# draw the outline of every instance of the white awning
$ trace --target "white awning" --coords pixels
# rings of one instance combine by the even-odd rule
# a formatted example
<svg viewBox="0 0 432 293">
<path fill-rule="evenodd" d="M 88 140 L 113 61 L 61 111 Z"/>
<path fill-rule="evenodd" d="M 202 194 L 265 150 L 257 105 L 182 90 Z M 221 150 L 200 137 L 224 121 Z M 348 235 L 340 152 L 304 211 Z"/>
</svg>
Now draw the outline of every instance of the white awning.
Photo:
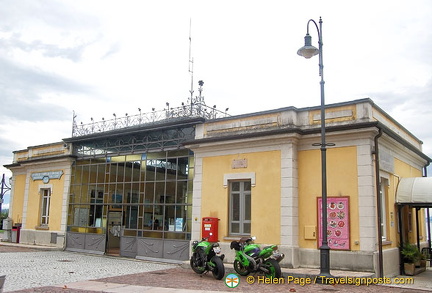
<svg viewBox="0 0 432 293">
<path fill-rule="evenodd" d="M 411 178 L 402 178 L 399 183 L 396 194 L 396 203 L 401 204 L 410 204 L 419 205 L 423 204 L 426 206 L 432 205 L 432 177 L 415 177 Z"/>
</svg>

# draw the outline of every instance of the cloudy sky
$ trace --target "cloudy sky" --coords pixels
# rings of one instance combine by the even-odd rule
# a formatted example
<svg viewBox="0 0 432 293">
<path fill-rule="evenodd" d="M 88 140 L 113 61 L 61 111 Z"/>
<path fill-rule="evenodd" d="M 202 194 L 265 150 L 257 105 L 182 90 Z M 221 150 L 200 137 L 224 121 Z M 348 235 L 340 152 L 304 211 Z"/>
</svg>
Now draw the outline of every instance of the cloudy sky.
<svg viewBox="0 0 432 293">
<path fill-rule="evenodd" d="M 215 105 L 222 110 L 228 107 L 231 115 L 255 112 L 289 106 L 302 107 L 320 105 L 318 57 L 307 60 L 297 55 L 297 51 L 304 43 L 307 21 L 323 19 L 323 48 L 326 103 L 334 103 L 369 97 L 379 106 L 424 142 L 423 152 L 432 157 L 432 72 L 432 0 L 405 0 L 357 1 L 335 0 L 321 1 L 247 0 L 216 1 L 76 0 L 0 0 L 0 165 L 1 173 L 11 174 L 2 165 L 12 163 L 13 152 L 34 145 L 56 142 L 71 136 L 73 111 L 77 114 L 77 122 L 89 123 L 91 117 L 98 121 L 104 117 L 109 120 L 114 112 L 119 116 L 138 114 L 138 107 L 144 112 L 150 112 L 152 108 L 163 109 L 166 102 L 177 107 L 189 97 L 190 84 L 189 63 L 189 36 L 191 32 L 195 94 L 198 80 L 204 80 L 204 96 L 208 105 Z M 312 25 L 310 31 L 313 44 L 317 46 L 317 31 Z"/>
</svg>

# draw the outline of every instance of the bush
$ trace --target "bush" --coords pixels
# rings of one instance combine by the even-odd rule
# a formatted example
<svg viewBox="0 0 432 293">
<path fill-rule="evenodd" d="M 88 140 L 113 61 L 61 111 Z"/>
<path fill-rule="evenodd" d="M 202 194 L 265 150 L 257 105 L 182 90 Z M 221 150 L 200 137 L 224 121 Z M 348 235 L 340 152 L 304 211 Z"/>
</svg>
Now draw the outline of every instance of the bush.
<svg viewBox="0 0 432 293">
<path fill-rule="evenodd" d="M 3 219 L 6 219 L 8 216 L 8 209 L 2 209 L 0 215 L 0 230 L 2 230 L 2 227 Z"/>
<path fill-rule="evenodd" d="M 402 246 L 401 252 L 403 256 L 403 259 L 405 263 L 414 263 L 418 261 L 422 258 L 422 255 L 420 251 L 415 244 L 406 243 L 403 247 Z"/>
</svg>

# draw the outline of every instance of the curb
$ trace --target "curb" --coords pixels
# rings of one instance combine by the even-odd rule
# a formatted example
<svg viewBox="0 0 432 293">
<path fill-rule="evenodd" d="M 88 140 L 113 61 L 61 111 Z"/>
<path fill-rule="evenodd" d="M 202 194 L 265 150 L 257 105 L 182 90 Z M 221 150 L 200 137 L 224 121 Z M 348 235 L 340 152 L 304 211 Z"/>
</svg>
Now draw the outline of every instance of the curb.
<svg viewBox="0 0 432 293">
<path fill-rule="evenodd" d="M 282 274 L 282 278 L 292 277 L 297 278 L 301 278 L 306 279 L 304 278 L 314 279 L 319 277 L 323 277 L 319 274 L 319 269 L 302 268 L 292 269 L 288 269 L 281 266 Z M 343 271 L 337 270 L 334 275 L 328 276 L 328 278 L 337 279 L 354 277 L 367 278 L 373 278 L 375 274 L 370 272 L 365 272 Z M 224 263 L 225 269 L 227 273 L 236 273 L 233 267 L 233 263 Z M 189 260 L 181 263 L 179 267 L 186 269 L 190 269 L 190 265 Z"/>
</svg>

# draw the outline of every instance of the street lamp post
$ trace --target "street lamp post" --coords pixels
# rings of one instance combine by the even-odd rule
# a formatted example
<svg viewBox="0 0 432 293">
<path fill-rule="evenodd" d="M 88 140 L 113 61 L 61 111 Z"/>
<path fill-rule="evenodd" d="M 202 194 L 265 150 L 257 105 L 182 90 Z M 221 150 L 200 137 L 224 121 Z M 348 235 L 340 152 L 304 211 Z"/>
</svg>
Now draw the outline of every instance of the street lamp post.
<svg viewBox="0 0 432 293">
<path fill-rule="evenodd" d="M 1 186 L 0 199 L 0 213 L 1 215 L 3 199 L 4 195 L 6 192 L 11 190 L 11 187 L 8 186 L 5 181 L 5 174 L 3 174 L 1 182 Z"/>
<path fill-rule="evenodd" d="M 321 152 L 321 164 L 322 186 L 322 229 L 321 233 L 322 237 L 322 243 L 320 247 L 320 276 L 331 277 L 330 272 L 330 247 L 328 246 L 327 231 L 327 186 L 326 163 L 326 147 L 335 145 L 331 143 L 326 143 L 325 128 L 325 107 L 324 88 L 323 65 L 323 59 L 322 48 L 323 44 L 322 39 L 322 20 L 320 16 L 319 23 L 319 27 L 313 19 L 310 19 L 307 24 L 307 33 L 305 37 L 305 45 L 297 51 L 297 54 L 308 59 L 318 54 L 319 56 L 319 75 L 321 78 L 320 84 L 321 100 L 321 143 L 315 143 L 314 146 L 320 146 Z M 319 49 L 311 45 L 311 37 L 309 34 L 309 25 L 312 21 L 318 32 L 318 39 Z"/>
</svg>

